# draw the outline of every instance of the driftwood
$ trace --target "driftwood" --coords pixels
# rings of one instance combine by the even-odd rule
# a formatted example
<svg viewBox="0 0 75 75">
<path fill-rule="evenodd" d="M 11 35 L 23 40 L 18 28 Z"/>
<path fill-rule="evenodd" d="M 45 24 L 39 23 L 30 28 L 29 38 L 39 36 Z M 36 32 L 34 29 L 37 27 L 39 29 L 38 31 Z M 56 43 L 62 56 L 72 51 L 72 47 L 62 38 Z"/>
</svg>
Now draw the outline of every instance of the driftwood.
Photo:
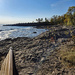
<svg viewBox="0 0 75 75">
<path fill-rule="evenodd" d="M 6 57 L 4 61 L 1 66 L 1 68 L 0 75 L 18 75 L 18 73 L 16 69 L 15 64 L 13 52 L 10 48 L 9 52 Z"/>
</svg>

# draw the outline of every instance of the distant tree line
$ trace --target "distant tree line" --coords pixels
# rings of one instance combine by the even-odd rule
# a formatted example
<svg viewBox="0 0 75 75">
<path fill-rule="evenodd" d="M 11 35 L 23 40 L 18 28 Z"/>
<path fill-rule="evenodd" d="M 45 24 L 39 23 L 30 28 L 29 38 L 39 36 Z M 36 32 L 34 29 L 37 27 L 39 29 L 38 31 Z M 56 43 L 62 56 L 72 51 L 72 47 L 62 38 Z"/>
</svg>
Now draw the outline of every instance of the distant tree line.
<svg viewBox="0 0 75 75">
<path fill-rule="evenodd" d="M 56 15 L 55 15 L 49 19 L 45 18 L 45 21 L 43 21 L 43 18 L 39 18 L 35 20 L 40 23 L 41 22 L 45 22 L 57 25 L 58 24 L 62 25 L 60 24 L 67 25 L 75 25 L 75 6 L 72 6 L 71 8 L 70 6 L 66 14 L 60 16 Z"/>
<path fill-rule="evenodd" d="M 44 22 L 50 22 L 50 20 L 46 18 L 45 19 L 45 21 L 43 21 L 44 19 L 43 18 L 39 18 L 35 20 L 39 23 Z"/>
</svg>

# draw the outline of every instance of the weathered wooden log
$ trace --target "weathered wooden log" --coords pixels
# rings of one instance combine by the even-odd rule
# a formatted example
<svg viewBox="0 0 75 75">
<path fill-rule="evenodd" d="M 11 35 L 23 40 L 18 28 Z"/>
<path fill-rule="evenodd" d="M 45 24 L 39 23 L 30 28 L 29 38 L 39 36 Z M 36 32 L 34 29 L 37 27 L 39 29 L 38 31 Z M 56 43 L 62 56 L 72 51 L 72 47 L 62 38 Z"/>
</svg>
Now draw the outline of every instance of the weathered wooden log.
<svg viewBox="0 0 75 75">
<path fill-rule="evenodd" d="M 14 56 L 12 50 L 10 48 L 9 52 L 6 57 L 4 61 L 1 66 L 1 68 L 0 75 L 18 75 L 15 65 Z"/>
</svg>

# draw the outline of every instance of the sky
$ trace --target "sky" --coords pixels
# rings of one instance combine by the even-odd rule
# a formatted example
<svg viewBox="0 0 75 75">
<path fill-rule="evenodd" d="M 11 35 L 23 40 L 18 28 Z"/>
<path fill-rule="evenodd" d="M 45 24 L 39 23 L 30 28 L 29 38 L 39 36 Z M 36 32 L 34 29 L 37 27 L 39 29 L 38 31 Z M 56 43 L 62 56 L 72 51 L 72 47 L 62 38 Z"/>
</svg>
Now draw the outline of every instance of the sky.
<svg viewBox="0 0 75 75">
<path fill-rule="evenodd" d="M 37 18 L 44 18 L 47 17 L 45 18 L 50 18 L 54 15 L 62 15 L 66 13 L 69 7 L 74 6 L 75 6 L 75 0 L 0 0 L 0 24 L 5 24 L 20 23 L 31 22 L 36 21 Z"/>
</svg>

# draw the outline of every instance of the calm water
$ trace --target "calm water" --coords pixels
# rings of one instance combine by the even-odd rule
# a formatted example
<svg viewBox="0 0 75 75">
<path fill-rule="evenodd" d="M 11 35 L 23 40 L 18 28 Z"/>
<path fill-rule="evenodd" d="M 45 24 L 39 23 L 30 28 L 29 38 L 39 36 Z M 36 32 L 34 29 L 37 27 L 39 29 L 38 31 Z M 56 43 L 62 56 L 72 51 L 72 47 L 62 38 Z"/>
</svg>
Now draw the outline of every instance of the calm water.
<svg viewBox="0 0 75 75">
<path fill-rule="evenodd" d="M 28 37 L 32 38 L 39 35 L 40 34 L 48 30 L 43 29 L 39 29 L 32 27 L 27 27 L 21 26 L 23 27 L 19 26 L 4 26 L 0 25 L 0 40 L 3 40 L 7 38 L 11 38 L 22 37 Z M 35 32 L 37 33 L 34 33 Z"/>
</svg>

